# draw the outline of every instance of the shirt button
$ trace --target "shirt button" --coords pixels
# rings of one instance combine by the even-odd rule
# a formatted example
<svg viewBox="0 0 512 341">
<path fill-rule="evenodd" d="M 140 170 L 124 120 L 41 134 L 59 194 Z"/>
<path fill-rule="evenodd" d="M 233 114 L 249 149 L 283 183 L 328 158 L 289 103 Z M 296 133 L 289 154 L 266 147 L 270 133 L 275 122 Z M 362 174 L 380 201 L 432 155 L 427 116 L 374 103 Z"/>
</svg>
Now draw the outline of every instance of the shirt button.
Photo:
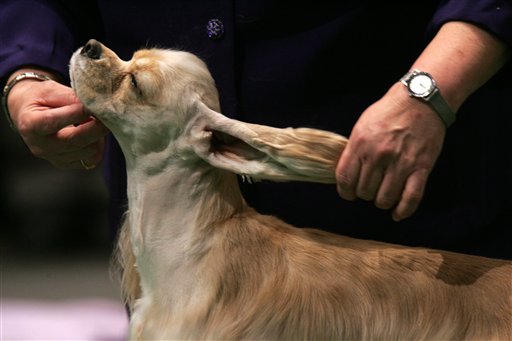
<svg viewBox="0 0 512 341">
<path fill-rule="evenodd" d="M 224 26 L 222 22 L 218 19 L 210 19 L 207 24 L 206 26 L 206 30 L 208 37 L 214 40 L 220 39 L 223 36 L 224 32 Z"/>
</svg>

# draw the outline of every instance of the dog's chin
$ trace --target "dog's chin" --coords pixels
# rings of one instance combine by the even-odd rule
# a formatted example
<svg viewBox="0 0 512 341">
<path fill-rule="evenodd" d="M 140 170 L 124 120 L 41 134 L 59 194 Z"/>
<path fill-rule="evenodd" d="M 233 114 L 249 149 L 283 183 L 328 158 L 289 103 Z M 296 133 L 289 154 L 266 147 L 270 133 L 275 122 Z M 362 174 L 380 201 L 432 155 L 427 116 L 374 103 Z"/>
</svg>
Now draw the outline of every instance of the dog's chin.
<svg viewBox="0 0 512 341">
<path fill-rule="evenodd" d="M 94 101 L 95 96 L 90 89 L 87 89 L 87 71 L 83 64 L 85 64 L 80 60 L 83 58 L 77 50 L 73 55 L 70 61 L 70 70 L 69 74 L 70 78 L 70 84 L 75 93 L 82 103 L 87 107 L 91 105 Z"/>
<path fill-rule="evenodd" d="M 76 81 L 75 83 L 76 76 L 78 69 L 78 65 L 77 60 L 80 56 L 78 51 L 76 51 L 72 56 L 70 60 L 69 70 L 70 82 L 71 87 L 76 91 Z"/>
<path fill-rule="evenodd" d="M 75 89 L 75 85 L 74 78 L 71 66 L 70 69 L 70 74 L 69 72 L 70 80 L 70 85 L 73 90 Z"/>
<path fill-rule="evenodd" d="M 77 64 L 76 59 L 76 52 L 71 59 L 70 64 L 69 70 L 70 82 L 71 88 L 72 88 L 79 99 L 81 100 L 85 105 L 83 96 L 81 96 L 81 92 L 79 88 L 78 86 L 77 88 L 77 79 L 80 79 L 80 70 Z"/>
<path fill-rule="evenodd" d="M 71 68 L 70 75 L 71 86 L 74 91 L 76 95 L 92 116 L 98 118 L 95 113 L 96 112 L 95 103 L 95 96 L 91 95 L 85 95 L 83 94 L 91 92 L 86 89 L 82 89 L 83 85 L 79 80 L 80 76 L 75 73 Z"/>
</svg>

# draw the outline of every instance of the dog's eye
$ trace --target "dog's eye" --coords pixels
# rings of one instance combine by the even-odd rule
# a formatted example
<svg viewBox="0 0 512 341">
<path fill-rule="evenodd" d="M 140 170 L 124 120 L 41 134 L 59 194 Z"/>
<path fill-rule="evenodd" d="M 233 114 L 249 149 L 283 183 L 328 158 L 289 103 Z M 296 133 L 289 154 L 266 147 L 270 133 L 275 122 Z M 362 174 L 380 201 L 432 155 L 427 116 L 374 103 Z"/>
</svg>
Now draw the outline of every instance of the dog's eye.
<svg viewBox="0 0 512 341">
<path fill-rule="evenodd" d="M 130 74 L 131 78 L 131 85 L 134 89 L 138 89 L 138 84 L 136 78 L 133 74 Z"/>
</svg>

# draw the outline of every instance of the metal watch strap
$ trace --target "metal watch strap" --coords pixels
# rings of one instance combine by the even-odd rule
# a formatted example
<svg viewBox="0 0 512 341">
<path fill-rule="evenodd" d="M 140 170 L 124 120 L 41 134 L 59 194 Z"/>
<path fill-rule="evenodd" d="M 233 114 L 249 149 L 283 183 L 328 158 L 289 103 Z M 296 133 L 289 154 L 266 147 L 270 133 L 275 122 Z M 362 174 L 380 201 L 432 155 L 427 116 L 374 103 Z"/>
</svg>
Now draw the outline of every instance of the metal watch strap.
<svg viewBox="0 0 512 341">
<path fill-rule="evenodd" d="M 17 130 L 10 116 L 8 109 L 7 102 L 8 96 L 12 88 L 18 83 L 23 80 L 28 79 L 33 79 L 43 81 L 51 80 L 51 78 L 45 75 L 40 74 L 33 72 L 25 72 L 19 74 L 6 85 L 3 90 L 2 96 L 2 100 L 1 104 L 7 120 L 12 130 L 17 131 Z"/>
</svg>

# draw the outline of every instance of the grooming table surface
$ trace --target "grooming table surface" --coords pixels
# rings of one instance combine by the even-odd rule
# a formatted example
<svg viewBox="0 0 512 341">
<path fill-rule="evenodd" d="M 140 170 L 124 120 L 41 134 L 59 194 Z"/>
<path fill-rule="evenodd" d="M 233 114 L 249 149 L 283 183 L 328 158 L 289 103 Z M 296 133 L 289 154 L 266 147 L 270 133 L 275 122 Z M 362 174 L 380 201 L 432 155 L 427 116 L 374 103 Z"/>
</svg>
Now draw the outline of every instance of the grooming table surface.
<svg viewBox="0 0 512 341">
<path fill-rule="evenodd" d="M 79 340 L 104 341 L 125 340 L 127 330 L 127 315 L 121 303 L 110 299 L 83 298 L 71 300 L 47 300 L 2 299 L 0 307 L 0 340 Z"/>
<path fill-rule="evenodd" d="M 0 341 L 27 340 L 64 340 L 113 341 L 126 339 L 128 327 L 127 315 L 119 294 L 119 284 L 110 278 L 109 269 L 110 254 L 106 253 L 92 253 L 81 256 L 75 255 L 52 257 L 42 255 L 38 257 L 2 252 L 0 263 Z"/>
</svg>

